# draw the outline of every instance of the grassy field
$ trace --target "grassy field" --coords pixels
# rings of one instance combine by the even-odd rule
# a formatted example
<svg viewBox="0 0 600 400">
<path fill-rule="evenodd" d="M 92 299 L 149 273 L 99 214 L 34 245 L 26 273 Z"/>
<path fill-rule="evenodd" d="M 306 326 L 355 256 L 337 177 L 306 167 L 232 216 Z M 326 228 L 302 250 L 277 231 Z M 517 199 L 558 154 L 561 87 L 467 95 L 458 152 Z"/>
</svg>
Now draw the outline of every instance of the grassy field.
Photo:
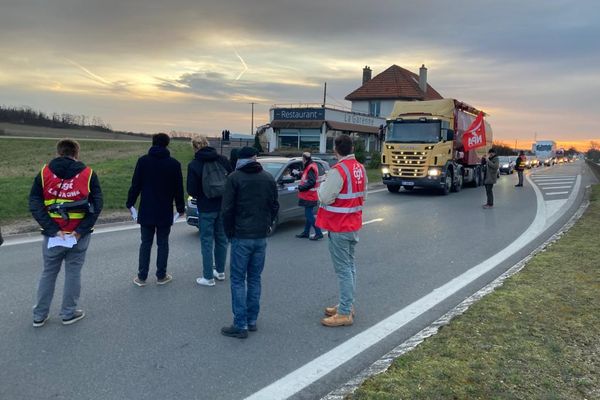
<svg viewBox="0 0 600 400">
<path fill-rule="evenodd" d="M 600 185 L 596 185 L 593 191 L 591 204 L 584 216 L 569 232 L 547 250 L 535 256 L 522 271 L 506 281 L 503 286 L 475 305 L 413 351 L 397 359 L 387 372 L 367 380 L 351 398 L 356 399 L 600 399 L 600 309 L 598 301 L 600 294 L 600 248 L 597 241 L 600 236 Z"/>
<path fill-rule="evenodd" d="M 375 169 L 366 169 L 369 184 L 372 185 L 372 184 L 381 183 L 382 176 L 381 175 L 381 171 L 380 167 Z"/>
<path fill-rule="evenodd" d="M 0 122 L 0 133 L 4 136 L 41 137 L 39 138 L 56 138 L 69 137 L 77 139 L 88 139 L 125 140 L 137 140 L 146 141 L 149 139 L 140 136 L 109 132 L 105 132 L 89 129 L 63 129 L 43 127 Z"/>
<path fill-rule="evenodd" d="M 4 225 L 25 219 L 31 220 L 28 208 L 28 195 L 35 176 L 40 171 L 42 166 L 55 157 L 55 148 L 56 140 L 41 140 L 0 139 L 0 152 L 3 156 L 0 160 L 0 223 Z M 150 141 L 137 143 L 133 142 L 118 142 L 82 141 L 80 159 L 98 174 L 104 195 L 105 210 L 118 209 L 124 209 L 127 193 L 137 158 L 146 153 L 150 145 Z M 192 150 L 189 143 L 176 141 L 170 144 L 171 154 L 182 163 L 182 169 L 185 176 L 187 163 L 192 159 Z"/>
</svg>

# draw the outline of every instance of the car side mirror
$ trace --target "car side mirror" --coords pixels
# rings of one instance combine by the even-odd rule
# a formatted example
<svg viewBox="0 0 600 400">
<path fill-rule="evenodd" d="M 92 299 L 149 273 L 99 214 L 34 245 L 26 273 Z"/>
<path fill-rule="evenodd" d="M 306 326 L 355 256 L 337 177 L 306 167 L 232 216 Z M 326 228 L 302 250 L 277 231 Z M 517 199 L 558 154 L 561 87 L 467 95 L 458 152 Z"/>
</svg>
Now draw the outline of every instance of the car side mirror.
<svg viewBox="0 0 600 400">
<path fill-rule="evenodd" d="M 280 183 L 283 184 L 290 184 L 295 182 L 297 180 L 292 176 L 285 176 L 280 179 Z"/>
</svg>

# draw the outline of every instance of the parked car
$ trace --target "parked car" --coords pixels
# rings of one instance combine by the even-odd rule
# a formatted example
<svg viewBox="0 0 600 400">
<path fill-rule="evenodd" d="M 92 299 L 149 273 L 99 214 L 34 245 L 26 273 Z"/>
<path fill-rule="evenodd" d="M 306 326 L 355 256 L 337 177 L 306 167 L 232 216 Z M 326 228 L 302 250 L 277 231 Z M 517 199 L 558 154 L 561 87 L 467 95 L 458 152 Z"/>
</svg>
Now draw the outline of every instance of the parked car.
<svg viewBox="0 0 600 400">
<path fill-rule="evenodd" d="M 286 157 L 260 157 L 256 160 L 263 166 L 264 170 L 270 173 L 274 178 L 277 183 L 280 207 L 279 212 L 270 230 L 269 235 L 273 233 L 279 224 L 292 220 L 304 218 L 304 208 L 298 205 L 298 192 L 297 188 L 303 171 L 301 157 L 288 158 Z M 196 199 L 190 196 L 187 203 L 186 209 L 187 223 L 192 226 L 198 227 L 198 213 L 196 203 Z M 319 176 L 319 180 L 323 181 L 325 173 L 331 168 L 327 162 L 318 158 L 313 158 L 318 168 Z"/>
<path fill-rule="evenodd" d="M 499 172 L 502 173 L 508 174 L 512 174 L 514 173 L 515 163 L 515 157 L 505 156 L 499 156 Z"/>
<path fill-rule="evenodd" d="M 529 162 L 530 160 L 529 168 L 535 168 L 540 166 L 540 161 L 538 158 L 531 156 L 533 157 L 528 158 Z"/>
</svg>

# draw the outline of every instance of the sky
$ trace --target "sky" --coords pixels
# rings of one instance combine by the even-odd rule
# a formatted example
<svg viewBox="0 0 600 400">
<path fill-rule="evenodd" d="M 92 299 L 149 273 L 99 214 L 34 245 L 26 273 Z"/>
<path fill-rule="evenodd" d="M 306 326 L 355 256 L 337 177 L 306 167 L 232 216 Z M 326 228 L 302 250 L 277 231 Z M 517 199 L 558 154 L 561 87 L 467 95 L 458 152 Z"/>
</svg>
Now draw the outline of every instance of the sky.
<svg viewBox="0 0 600 400">
<path fill-rule="evenodd" d="M 600 2 L 596 0 L 563 1 L 559 0 L 450 1 L 434 0 L 407 1 L 393 0 L 254 0 L 207 1 L 199 0 L 0 0 L 0 104 L 7 106 L 28 106 L 41 111 L 99 116 L 114 129 L 140 132 L 179 131 L 219 136 L 222 129 L 250 134 L 254 101 L 254 126 L 269 123 L 268 110 L 275 104 L 322 103 L 323 85 L 327 81 L 327 105 L 351 107 L 344 97 L 361 85 L 363 66 L 370 65 L 374 76 L 394 64 L 417 73 L 423 63 L 428 69 L 428 82 L 445 97 L 456 98 L 488 112 L 495 139 L 511 145 L 546 139 L 586 148 L 591 140 L 600 141 Z"/>
</svg>

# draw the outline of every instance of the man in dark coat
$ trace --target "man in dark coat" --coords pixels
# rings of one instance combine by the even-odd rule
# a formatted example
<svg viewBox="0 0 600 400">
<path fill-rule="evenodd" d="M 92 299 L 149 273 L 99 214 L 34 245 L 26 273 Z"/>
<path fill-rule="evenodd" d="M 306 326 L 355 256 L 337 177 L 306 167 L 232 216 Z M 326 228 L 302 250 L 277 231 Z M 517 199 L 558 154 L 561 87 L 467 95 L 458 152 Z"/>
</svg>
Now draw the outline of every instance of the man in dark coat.
<svg viewBox="0 0 600 400">
<path fill-rule="evenodd" d="M 183 215 L 185 211 L 185 206 L 183 194 L 183 180 L 180 162 L 171 157 L 168 148 L 170 137 L 162 132 L 152 136 L 152 145 L 147 154 L 139 158 L 136 165 L 128 195 L 126 206 L 135 215 L 133 207 L 141 194 L 137 221 L 140 225 L 141 237 L 141 243 L 139 253 L 139 269 L 133 283 L 139 286 L 145 286 L 149 268 L 151 250 L 155 233 L 157 240 L 157 284 L 161 285 L 170 282 L 173 277 L 167 273 L 167 264 L 169 248 L 168 242 L 171 226 L 174 222 L 173 203 L 175 203 L 177 213 Z"/>
<path fill-rule="evenodd" d="M 232 170 L 230 164 L 226 157 L 218 154 L 215 148 L 209 146 L 207 138 L 203 136 L 199 136 L 192 139 L 192 146 L 195 152 L 194 159 L 188 164 L 187 185 L 187 193 L 196 199 L 198 214 L 198 225 L 200 232 L 201 249 L 203 268 L 203 274 L 195 281 L 201 286 L 215 286 L 215 278 L 222 282 L 225 278 L 224 272 L 228 245 L 223 226 L 221 211 L 222 196 L 208 198 L 204 192 L 203 185 L 203 173 L 206 163 L 217 163 L 222 166 L 222 172 L 229 174 Z"/>
<path fill-rule="evenodd" d="M 272 175 L 262 169 L 261 164 L 256 161 L 256 150 L 251 147 L 244 147 L 239 151 L 236 171 L 229 175 L 222 201 L 222 212 L 226 236 L 231 239 L 230 265 L 232 306 L 234 317 L 233 325 L 221 329 L 222 334 L 229 337 L 246 338 L 249 330 L 256 331 L 260 305 L 261 285 L 261 275 L 265 262 L 267 233 L 276 217 L 279 209 L 277 186 Z"/>
<path fill-rule="evenodd" d="M 484 169 L 485 173 L 484 183 L 486 191 L 486 195 L 487 199 L 486 204 L 484 204 L 482 208 L 489 209 L 494 207 L 493 185 L 497 182 L 499 165 L 499 161 L 495 151 L 492 147 L 488 152 L 488 158 L 483 160 L 485 163 Z"/>
</svg>

